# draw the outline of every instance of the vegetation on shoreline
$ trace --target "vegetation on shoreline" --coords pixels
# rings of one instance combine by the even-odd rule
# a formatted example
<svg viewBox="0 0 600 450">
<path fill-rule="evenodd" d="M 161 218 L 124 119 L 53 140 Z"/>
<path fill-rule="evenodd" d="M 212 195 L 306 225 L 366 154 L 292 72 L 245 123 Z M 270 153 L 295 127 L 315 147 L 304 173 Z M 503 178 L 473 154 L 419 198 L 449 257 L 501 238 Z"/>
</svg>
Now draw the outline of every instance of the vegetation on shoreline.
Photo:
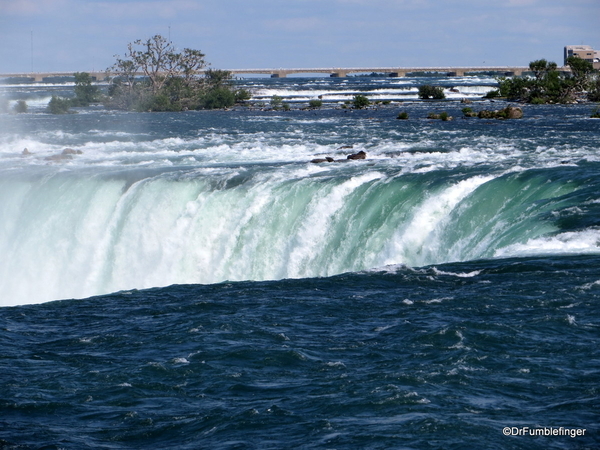
<svg viewBox="0 0 600 450">
<path fill-rule="evenodd" d="M 75 80 L 75 86 L 74 90 L 75 94 L 75 98 L 64 98 L 56 96 L 52 96 L 47 108 L 47 111 L 53 114 L 62 114 L 69 113 L 70 107 L 86 107 L 93 103 L 100 101 L 100 92 L 97 86 L 92 85 L 92 79 L 89 73 L 83 72 L 78 72 L 74 74 Z"/>
<path fill-rule="evenodd" d="M 244 90 L 236 90 L 233 85 L 233 75 L 229 71 L 208 69 L 201 78 L 198 73 L 207 67 L 204 54 L 197 50 L 186 48 L 181 52 L 176 52 L 174 45 L 159 34 L 145 41 L 138 40 L 128 45 L 128 50 L 124 58 L 116 57 L 116 63 L 107 70 L 114 75 L 104 104 L 107 108 L 134 111 L 174 111 L 225 108 L 250 98 L 249 92 Z M 145 77 L 137 76 L 141 72 Z"/>
<path fill-rule="evenodd" d="M 499 89 L 489 93 L 486 98 L 504 97 L 509 100 L 535 104 L 558 103 L 571 103 L 580 98 L 586 98 L 590 101 L 600 101 L 600 78 L 597 71 L 593 69 L 593 64 L 578 57 L 569 57 L 566 62 L 571 70 L 571 74 L 564 74 L 558 71 L 557 64 L 553 62 L 549 62 L 544 59 L 533 61 L 528 66 L 535 76 L 531 77 L 514 77 L 510 78 L 502 77 L 498 79 Z"/>
</svg>

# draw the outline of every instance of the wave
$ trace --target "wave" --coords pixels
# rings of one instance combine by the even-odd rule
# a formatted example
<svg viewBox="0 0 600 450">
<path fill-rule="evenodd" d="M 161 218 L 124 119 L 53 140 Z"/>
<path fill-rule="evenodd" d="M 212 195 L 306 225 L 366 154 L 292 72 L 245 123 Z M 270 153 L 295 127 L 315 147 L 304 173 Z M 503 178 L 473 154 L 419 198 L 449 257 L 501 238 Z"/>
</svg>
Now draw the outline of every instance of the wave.
<svg viewBox="0 0 600 450">
<path fill-rule="evenodd" d="M 4 305 L 35 303 L 61 298 L 84 297 L 126 289 L 189 283 L 213 283 L 229 280 L 263 280 L 328 276 L 398 263 L 413 267 L 450 262 L 539 253 L 598 252 L 598 232 L 590 230 L 568 235 L 560 228 L 571 205 L 580 201 L 577 184 L 560 180 L 548 182 L 548 171 L 536 170 L 500 175 L 470 175 L 444 172 L 406 173 L 384 167 L 378 169 L 353 164 L 340 166 L 334 171 L 311 165 L 291 166 L 185 169 L 92 170 L 65 171 L 52 168 L 6 172 L 0 180 L 0 216 L 4 218 L 0 232 L 0 297 Z"/>
</svg>

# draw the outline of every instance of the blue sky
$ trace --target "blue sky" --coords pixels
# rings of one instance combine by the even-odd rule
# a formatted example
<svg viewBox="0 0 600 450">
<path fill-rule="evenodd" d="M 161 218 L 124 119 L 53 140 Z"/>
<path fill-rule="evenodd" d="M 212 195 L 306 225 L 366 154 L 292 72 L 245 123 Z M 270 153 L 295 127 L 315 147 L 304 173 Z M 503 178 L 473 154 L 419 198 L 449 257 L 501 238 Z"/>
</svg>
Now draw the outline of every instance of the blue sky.
<svg viewBox="0 0 600 450">
<path fill-rule="evenodd" d="M 506 65 L 527 65 L 531 60 L 544 58 L 561 64 L 564 45 L 586 44 L 600 50 L 600 0 L 237 0 L 0 0 L 0 72 L 52 71 L 85 71 L 102 70 L 114 63 L 114 54 L 123 55 L 129 42 L 159 34 L 170 38 L 179 49 L 186 47 L 201 50 L 214 68 L 225 69 L 252 68 L 386 67 Z"/>
</svg>

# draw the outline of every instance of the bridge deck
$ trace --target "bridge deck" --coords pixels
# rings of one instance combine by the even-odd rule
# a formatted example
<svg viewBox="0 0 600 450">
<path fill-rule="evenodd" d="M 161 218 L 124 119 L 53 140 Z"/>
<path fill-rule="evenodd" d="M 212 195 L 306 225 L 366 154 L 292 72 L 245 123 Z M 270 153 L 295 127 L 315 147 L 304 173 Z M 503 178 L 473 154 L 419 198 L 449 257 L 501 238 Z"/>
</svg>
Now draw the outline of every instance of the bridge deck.
<svg viewBox="0 0 600 450">
<path fill-rule="evenodd" d="M 434 72 L 445 73 L 451 76 L 463 76 L 468 73 L 495 72 L 503 74 L 520 76 L 525 72 L 529 71 L 529 67 L 515 66 L 479 66 L 453 67 L 441 66 L 439 67 L 366 67 L 344 68 L 282 68 L 260 69 L 230 69 L 229 71 L 236 75 L 251 74 L 264 74 L 273 77 L 286 77 L 287 75 L 304 73 L 308 74 L 313 73 L 328 73 L 333 77 L 343 77 L 352 73 L 387 73 L 391 76 L 402 77 L 410 73 L 425 72 Z M 0 74 L 0 78 L 28 78 L 32 79 L 36 82 L 42 82 L 45 78 L 56 77 L 65 77 L 72 76 L 74 72 L 43 72 L 27 73 L 23 72 L 21 73 L 10 73 Z M 106 72 L 92 71 L 88 73 L 98 81 L 104 81 L 110 74 Z M 569 67 L 563 67 L 558 70 L 565 71 L 569 71 Z M 143 72 L 138 74 L 143 77 Z M 205 71 L 199 71 L 200 75 Z"/>
</svg>

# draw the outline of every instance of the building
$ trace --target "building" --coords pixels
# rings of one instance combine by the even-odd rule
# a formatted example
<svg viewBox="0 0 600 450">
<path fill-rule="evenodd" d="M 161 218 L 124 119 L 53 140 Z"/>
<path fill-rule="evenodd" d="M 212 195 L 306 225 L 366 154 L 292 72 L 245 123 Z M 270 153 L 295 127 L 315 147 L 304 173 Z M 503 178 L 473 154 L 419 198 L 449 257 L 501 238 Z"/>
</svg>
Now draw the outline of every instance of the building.
<svg viewBox="0 0 600 450">
<path fill-rule="evenodd" d="M 564 47 L 564 63 L 566 66 L 566 61 L 568 57 L 575 56 L 579 57 L 592 63 L 595 69 L 600 69 L 600 51 L 595 51 L 591 46 L 587 45 L 572 45 Z"/>
</svg>

